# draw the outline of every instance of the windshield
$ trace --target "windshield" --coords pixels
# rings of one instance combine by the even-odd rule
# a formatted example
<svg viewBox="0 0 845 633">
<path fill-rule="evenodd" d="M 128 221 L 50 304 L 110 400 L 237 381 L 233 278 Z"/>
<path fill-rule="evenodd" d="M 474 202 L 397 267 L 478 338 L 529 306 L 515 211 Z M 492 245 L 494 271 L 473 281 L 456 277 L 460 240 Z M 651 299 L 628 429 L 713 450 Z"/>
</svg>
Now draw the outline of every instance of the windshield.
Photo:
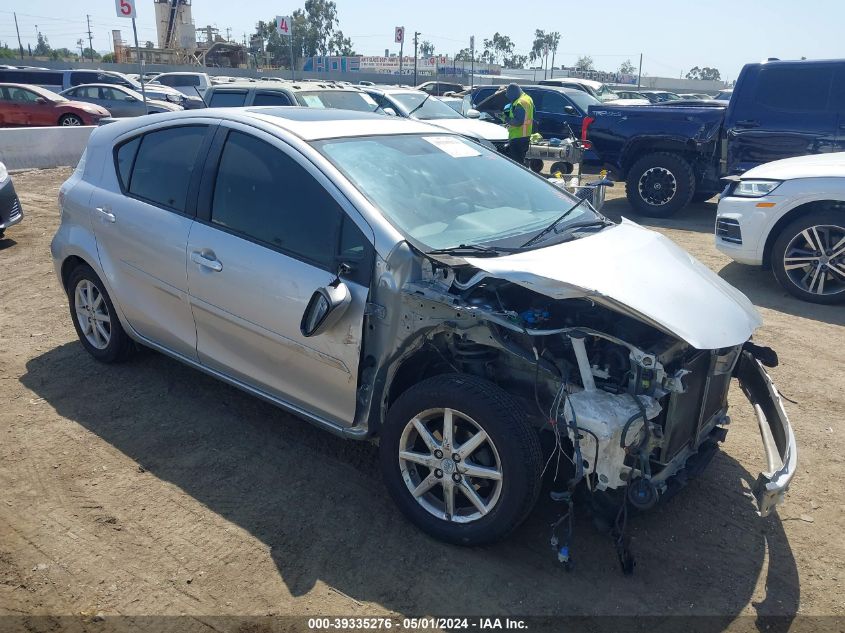
<svg viewBox="0 0 845 633">
<path fill-rule="evenodd" d="M 569 99 L 574 102 L 579 109 L 584 113 L 588 112 L 588 107 L 592 105 L 601 105 L 602 102 L 585 92 L 579 91 L 572 91 L 565 94 Z"/>
<path fill-rule="evenodd" d="M 495 152 L 455 135 L 393 135 L 324 140 L 314 144 L 401 233 L 427 248 L 441 249 L 467 245 L 519 246 L 543 229 L 578 202 L 574 197 Z M 598 217 L 587 204 L 582 204 L 556 228 L 560 231 L 572 223 L 594 220 Z"/>
<path fill-rule="evenodd" d="M 295 94 L 295 98 L 300 105 L 313 108 L 322 108 L 352 110 L 364 112 L 372 112 L 376 110 L 377 104 L 370 96 L 362 92 L 339 90 L 326 90 L 324 91 L 302 91 Z"/>
<path fill-rule="evenodd" d="M 400 108 L 406 113 L 413 111 L 425 100 L 425 102 L 419 109 L 414 112 L 413 117 L 422 120 L 453 119 L 463 118 L 460 114 L 444 103 L 436 98 L 430 98 L 424 93 L 416 92 L 412 93 L 395 93 L 390 95 L 391 99 L 399 104 Z"/>
</svg>

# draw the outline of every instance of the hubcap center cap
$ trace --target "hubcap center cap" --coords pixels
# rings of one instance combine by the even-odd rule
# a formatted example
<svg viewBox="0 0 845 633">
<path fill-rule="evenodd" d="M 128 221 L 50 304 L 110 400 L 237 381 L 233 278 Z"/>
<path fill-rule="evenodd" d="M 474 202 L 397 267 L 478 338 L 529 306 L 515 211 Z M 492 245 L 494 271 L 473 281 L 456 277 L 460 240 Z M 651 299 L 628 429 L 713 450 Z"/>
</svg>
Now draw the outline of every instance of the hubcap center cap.
<svg viewBox="0 0 845 633">
<path fill-rule="evenodd" d="M 449 475 L 456 471 L 456 465 L 454 461 L 449 458 L 445 458 L 441 463 L 441 468 L 445 474 Z"/>
</svg>

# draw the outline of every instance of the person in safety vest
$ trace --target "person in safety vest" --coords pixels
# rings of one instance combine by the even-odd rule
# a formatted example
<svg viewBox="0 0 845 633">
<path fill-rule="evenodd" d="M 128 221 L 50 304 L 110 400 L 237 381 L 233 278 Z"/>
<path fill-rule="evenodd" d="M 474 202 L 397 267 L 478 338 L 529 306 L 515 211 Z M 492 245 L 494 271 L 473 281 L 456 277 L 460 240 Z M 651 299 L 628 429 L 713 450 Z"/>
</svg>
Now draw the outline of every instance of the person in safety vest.
<svg viewBox="0 0 845 633">
<path fill-rule="evenodd" d="M 524 165 L 525 156 L 529 148 L 530 138 L 533 132 L 534 103 L 530 96 L 523 92 L 519 85 L 512 83 L 507 86 L 506 94 L 510 107 L 506 109 L 506 118 L 509 140 L 507 156 Z"/>
</svg>

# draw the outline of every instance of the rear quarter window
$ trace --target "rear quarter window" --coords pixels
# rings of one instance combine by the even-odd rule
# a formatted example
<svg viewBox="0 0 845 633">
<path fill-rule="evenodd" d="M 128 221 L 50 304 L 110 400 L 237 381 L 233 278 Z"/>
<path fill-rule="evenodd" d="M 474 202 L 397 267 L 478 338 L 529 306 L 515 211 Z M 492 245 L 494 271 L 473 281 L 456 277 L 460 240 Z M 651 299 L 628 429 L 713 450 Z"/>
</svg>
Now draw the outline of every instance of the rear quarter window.
<svg viewBox="0 0 845 633">
<path fill-rule="evenodd" d="M 247 93 L 246 91 L 215 91 L 212 95 L 208 103 L 209 107 L 240 107 L 245 105 Z"/>
<path fill-rule="evenodd" d="M 129 179 L 128 193 L 136 197 L 181 213 L 185 213 L 187 193 L 195 163 L 206 132 L 206 126 L 180 126 L 153 131 L 146 134 L 141 138 Z"/>
</svg>

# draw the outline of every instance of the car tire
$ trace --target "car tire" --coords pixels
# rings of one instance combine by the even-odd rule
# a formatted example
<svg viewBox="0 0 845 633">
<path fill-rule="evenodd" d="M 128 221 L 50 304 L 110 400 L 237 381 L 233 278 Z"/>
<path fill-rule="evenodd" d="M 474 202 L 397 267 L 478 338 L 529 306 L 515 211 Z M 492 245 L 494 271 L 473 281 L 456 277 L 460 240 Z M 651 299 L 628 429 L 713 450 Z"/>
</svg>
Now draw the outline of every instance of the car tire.
<svg viewBox="0 0 845 633">
<path fill-rule="evenodd" d="M 85 124 L 80 117 L 76 115 L 72 114 L 66 114 L 59 118 L 58 124 L 61 126 L 81 126 Z"/>
<path fill-rule="evenodd" d="M 86 351 L 99 361 L 106 363 L 113 363 L 123 361 L 129 358 L 135 350 L 134 344 L 122 327 L 113 304 L 102 282 L 91 267 L 83 264 L 76 267 L 70 274 L 67 284 L 67 292 L 72 320 L 79 339 Z"/>
<path fill-rule="evenodd" d="M 536 173 L 541 173 L 543 169 L 544 165 L 544 161 L 540 159 L 529 159 L 528 164 L 530 170 Z"/>
<path fill-rule="evenodd" d="M 787 292 L 798 298 L 808 302 L 831 305 L 845 302 L 845 242 L 835 251 L 831 248 L 845 238 L 845 213 L 828 210 L 812 212 L 794 221 L 782 229 L 776 238 L 772 248 L 770 261 L 775 278 Z M 818 249 L 812 251 L 808 237 Z M 806 261 L 807 266 L 799 266 Z M 829 260 L 830 255 L 835 255 Z"/>
<path fill-rule="evenodd" d="M 686 159 L 677 154 L 666 152 L 656 152 L 641 157 L 630 168 L 626 183 L 626 193 L 628 201 L 639 214 L 650 217 L 667 218 L 688 205 L 694 193 L 695 180 L 692 168 Z"/>
<path fill-rule="evenodd" d="M 509 394 L 494 384 L 476 377 L 462 374 L 445 374 L 428 379 L 408 389 L 391 406 L 380 435 L 380 465 L 386 487 L 401 511 L 419 528 L 437 539 L 454 544 L 471 545 L 494 542 L 505 537 L 524 520 L 535 504 L 541 487 L 541 452 L 538 434 L 528 421 L 523 410 Z M 454 431 L 451 442 L 444 435 L 447 411 Z M 454 492 L 453 503 L 449 506 L 447 488 Z M 422 457 L 428 460 L 425 465 L 419 462 Z"/>
</svg>

